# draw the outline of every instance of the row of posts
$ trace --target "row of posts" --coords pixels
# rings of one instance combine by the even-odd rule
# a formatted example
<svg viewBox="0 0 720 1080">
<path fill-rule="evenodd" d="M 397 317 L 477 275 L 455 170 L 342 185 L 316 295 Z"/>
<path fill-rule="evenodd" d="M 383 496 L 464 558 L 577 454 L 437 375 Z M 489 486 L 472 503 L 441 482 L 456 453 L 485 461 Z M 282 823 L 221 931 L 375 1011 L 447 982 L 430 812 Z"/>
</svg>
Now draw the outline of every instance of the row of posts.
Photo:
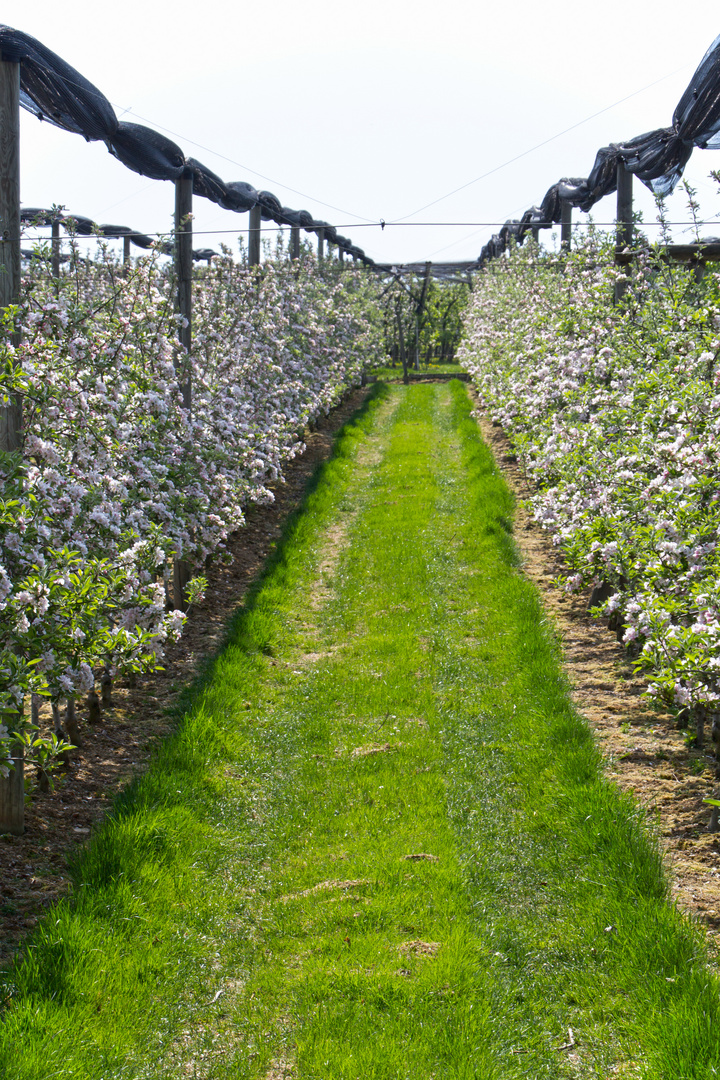
<svg viewBox="0 0 720 1080">
<path fill-rule="evenodd" d="M 18 63 L 0 60 L 0 310 L 19 300 L 21 283 L 19 113 L 20 71 Z M 175 262 L 177 285 L 176 307 L 183 320 L 178 332 L 183 351 L 178 360 L 178 370 L 184 407 L 190 412 L 192 407 L 191 373 L 187 364 L 192 338 L 192 173 L 188 171 L 175 182 Z M 15 768 L 8 779 L 0 778 L 0 829 L 20 834 L 24 827 L 23 753 L 18 749 L 15 758 Z M 20 452 L 22 448 L 22 400 L 19 394 L 0 407 L 0 451 Z M 618 164 L 618 213 L 617 252 L 621 252 L 630 242 L 632 234 L 632 176 Z M 248 261 L 252 268 L 261 262 L 261 209 L 258 205 L 250 211 Z M 190 563 L 176 558 L 173 571 L 174 606 L 183 609 L 187 606 L 185 592 L 191 571 Z M 60 222 L 56 218 L 52 223 L 51 257 L 54 277 L 60 278 Z M 566 250 L 570 250 L 572 223 L 570 204 L 563 202 L 560 245 Z M 290 258 L 297 261 L 300 253 L 300 228 L 293 226 L 290 237 Z M 325 257 L 325 236 L 322 228 L 317 232 L 318 260 Z M 129 260 L 129 237 L 124 237 L 124 260 Z M 341 262 L 345 253 L 339 247 L 338 256 Z M 616 287 L 616 300 L 624 292 Z"/>
<path fill-rule="evenodd" d="M 617 165 L 617 199 L 615 261 L 618 266 L 627 264 L 627 257 L 622 254 L 631 247 L 633 235 L 633 198 L 632 173 L 627 170 L 620 160 Z M 561 236 L 561 251 L 570 252 L 572 243 L 572 204 L 566 200 L 561 200 Z M 614 289 L 614 299 L 617 304 L 628 289 L 628 278 L 622 274 L 616 281 Z M 533 228 L 533 236 L 536 242 L 539 240 L 539 229 Z"/>
<path fill-rule="evenodd" d="M 0 310 L 19 302 L 21 282 L 20 160 L 20 65 L 0 58 Z M 193 177 L 189 170 L 175 182 L 175 230 L 176 310 L 183 318 L 179 331 L 179 340 L 182 347 L 177 364 L 184 408 L 192 412 L 192 381 L 188 360 L 192 339 L 192 211 Z M 7 778 L 0 776 L 0 831 L 21 834 L 24 830 L 24 776 L 22 747 L 15 747 L 12 752 L 15 766 Z M 22 397 L 18 394 L 5 404 L 0 404 L 0 451 L 19 453 L 22 449 Z M 173 568 L 173 600 L 175 608 L 187 609 L 186 589 L 191 573 L 191 564 L 176 557 Z M 250 211 L 248 262 L 251 267 L 261 265 L 261 209 L 257 206 Z M 60 215 L 51 220 L 51 266 L 54 279 L 59 281 L 61 256 Z M 300 228 L 293 226 L 290 235 L 290 258 L 297 261 L 300 256 Z M 318 259 L 325 257 L 325 236 L 322 227 L 318 232 Z M 123 261 L 127 264 L 130 259 L 130 236 L 123 238 Z M 343 262 L 345 252 L 338 247 L 338 261 Z"/>
</svg>

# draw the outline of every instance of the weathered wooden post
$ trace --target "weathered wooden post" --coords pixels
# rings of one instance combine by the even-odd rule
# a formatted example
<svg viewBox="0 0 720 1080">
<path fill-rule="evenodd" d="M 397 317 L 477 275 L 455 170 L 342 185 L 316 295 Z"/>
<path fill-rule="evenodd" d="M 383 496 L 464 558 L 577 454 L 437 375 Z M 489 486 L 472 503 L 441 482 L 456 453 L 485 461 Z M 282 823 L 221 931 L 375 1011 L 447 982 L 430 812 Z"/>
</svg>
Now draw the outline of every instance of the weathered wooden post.
<svg viewBox="0 0 720 1080">
<path fill-rule="evenodd" d="M 616 247 L 615 260 L 617 265 L 627 265 L 627 256 L 621 257 L 621 253 L 632 245 L 633 233 L 633 204 L 632 173 L 627 170 L 623 162 L 618 159 L 617 168 L 617 208 Z M 614 300 L 616 305 L 626 292 L 629 282 L 626 275 L 616 281 L 614 292 Z"/>
<path fill-rule="evenodd" d="M 261 257 L 261 208 L 258 203 L 250 210 L 249 217 L 249 231 L 248 264 L 250 267 L 259 266 Z"/>
<path fill-rule="evenodd" d="M 300 254 L 300 226 L 292 226 L 290 234 L 290 259 L 293 261 L 299 260 Z"/>
<path fill-rule="evenodd" d="M 567 200 L 562 199 L 561 202 L 561 250 L 568 252 L 571 250 L 572 234 L 572 204 Z"/>
<path fill-rule="evenodd" d="M 340 246 L 338 246 L 338 261 L 341 266 L 344 264 L 344 253 L 345 255 L 344 249 Z"/>
<path fill-rule="evenodd" d="M 395 310 L 395 314 L 399 345 L 400 359 L 403 371 L 403 381 L 405 385 L 409 385 L 409 376 L 408 372 L 404 333 L 400 308 L 400 299 L 397 300 Z"/>
<path fill-rule="evenodd" d="M 539 226 L 532 226 L 531 231 L 532 237 L 535 244 L 539 245 L 540 231 Z"/>
<path fill-rule="evenodd" d="M 176 193 L 175 208 L 175 266 L 177 286 L 176 308 L 179 314 L 184 317 L 185 323 L 179 327 L 179 340 L 189 356 L 192 340 L 192 272 L 193 268 L 192 247 L 192 208 L 193 176 L 189 170 L 175 182 Z M 181 385 L 184 407 L 190 411 L 192 394 L 189 364 L 186 364 Z"/>
<path fill-rule="evenodd" d="M 19 146 L 20 132 L 19 109 L 20 77 L 19 64 L 0 59 L 0 309 L 15 303 L 19 300 L 21 277 L 20 225 L 20 163 Z M 20 836 L 24 831 L 24 766 L 22 746 L 14 742 L 11 749 L 14 767 L 7 778 L 0 776 L 0 832 L 9 832 Z M 17 452 L 22 449 L 22 399 L 15 395 L 6 406 L 0 405 L 0 451 Z"/>
<path fill-rule="evenodd" d="M 176 309 L 184 319 L 184 324 L 178 328 L 179 341 L 184 351 L 179 357 L 178 370 L 184 408 L 190 413 L 192 402 L 192 391 L 190 357 L 192 338 L 192 211 L 193 175 L 188 169 L 175 183 L 175 246 L 174 250 L 177 291 L 176 298 Z M 187 561 L 175 557 L 173 564 L 173 601 L 176 609 L 184 611 L 187 607 L 186 588 L 191 576 L 191 566 Z"/>
<path fill-rule="evenodd" d="M 130 266 L 131 252 L 131 236 L 127 234 L 123 236 L 123 264 L 126 268 Z"/>
<path fill-rule="evenodd" d="M 324 228 L 319 228 L 317 231 L 317 236 L 318 240 L 317 245 L 317 253 L 318 261 L 321 262 L 324 260 L 324 248 L 325 232 Z"/>
<path fill-rule="evenodd" d="M 60 218 L 58 214 L 54 212 L 51 223 L 51 270 L 55 285 L 55 292 L 59 295 L 59 284 L 61 260 Z"/>
<path fill-rule="evenodd" d="M 415 370 L 419 370 L 419 347 L 420 321 L 423 315 L 426 304 L 429 284 L 431 276 L 432 266 L 432 261 L 426 261 L 423 283 L 420 297 L 416 312 Z"/>
</svg>

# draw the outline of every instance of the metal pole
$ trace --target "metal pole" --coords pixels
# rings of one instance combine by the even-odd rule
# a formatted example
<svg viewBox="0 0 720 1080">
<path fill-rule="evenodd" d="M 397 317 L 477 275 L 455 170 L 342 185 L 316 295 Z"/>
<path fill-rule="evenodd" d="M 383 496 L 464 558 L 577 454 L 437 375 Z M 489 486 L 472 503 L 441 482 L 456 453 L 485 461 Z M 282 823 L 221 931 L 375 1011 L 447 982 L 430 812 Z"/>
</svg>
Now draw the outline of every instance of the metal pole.
<svg viewBox="0 0 720 1080">
<path fill-rule="evenodd" d="M 20 71 L 18 63 L 0 60 L 0 309 L 18 302 L 20 292 L 21 272 L 20 229 L 20 157 L 19 150 L 20 128 L 19 113 Z M 19 835 L 24 832 L 24 767 L 22 746 L 15 745 L 12 749 L 14 768 L 7 778 L 0 777 L 0 831 Z M 15 395 L 7 406 L 0 406 L 0 450 L 8 452 L 22 451 L 22 399 Z M 14 344 L 19 343 L 19 336 L 13 335 Z"/>
<path fill-rule="evenodd" d="M 572 232 L 572 204 L 566 200 L 561 200 L 561 250 L 569 252 L 571 250 Z"/>
<path fill-rule="evenodd" d="M 249 219 L 249 234 L 248 263 L 250 267 L 259 266 L 261 254 L 261 207 L 257 204 L 250 210 Z"/>
</svg>

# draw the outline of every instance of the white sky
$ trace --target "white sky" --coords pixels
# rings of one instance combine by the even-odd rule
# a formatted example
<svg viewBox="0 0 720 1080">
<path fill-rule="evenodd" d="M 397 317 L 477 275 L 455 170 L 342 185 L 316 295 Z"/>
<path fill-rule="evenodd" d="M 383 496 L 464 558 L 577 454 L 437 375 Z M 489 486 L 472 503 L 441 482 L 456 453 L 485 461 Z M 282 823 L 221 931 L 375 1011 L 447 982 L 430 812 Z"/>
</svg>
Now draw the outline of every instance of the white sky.
<svg viewBox="0 0 720 1080">
<path fill-rule="evenodd" d="M 602 5 L 539 5 L 528 0 L 367 0 L 353 5 L 337 0 L 204 1 L 128 0 L 113 4 L 87 0 L 5 0 L 2 21 L 37 37 L 98 86 L 122 118 L 169 131 L 180 147 L 228 180 L 244 180 L 275 193 L 284 204 L 327 219 L 379 261 L 472 259 L 497 226 L 469 225 L 518 217 L 562 176 L 588 176 L 598 147 L 670 124 L 674 107 L 701 58 L 720 30 L 718 5 L 701 0 L 684 8 L 626 0 L 603 0 Z M 170 229 L 174 185 L 139 177 L 108 155 L 106 148 L 42 123 L 22 111 L 21 199 L 27 206 L 63 205 L 71 212 L 149 232 Z M 222 239 L 236 249 L 238 232 L 247 228 L 247 215 L 235 215 L 197 197 L 194 201 L 196 246 L 216 246 Z M 685 175 L 698 189 L 706 218 L 720 214 L 720 191 L 707 174 L 720 166 L 720 151 L 695 151 Z M 502 169 L 497 167 L 601 110 L 607 111 Z M 595 221 L 611 221 L 615 215 L 614 195 L 594 207 Z M 670 201 L 671 220 L 683 223 L 689 216 L 680 191 Z M 652 198 L 636 181 L 637 205 L 654 220 Z M 389 222 L 407 218 L 414 224 L 352 228 L 382 218 Z M 491 170 L 498 170 L 447 199 L 441 197 Z M 720 234 L 720 222 L 704 227 L 703 235 Z M 679 225 L 673 231 L 677 240 L 688 236 Z"/>
</svg>

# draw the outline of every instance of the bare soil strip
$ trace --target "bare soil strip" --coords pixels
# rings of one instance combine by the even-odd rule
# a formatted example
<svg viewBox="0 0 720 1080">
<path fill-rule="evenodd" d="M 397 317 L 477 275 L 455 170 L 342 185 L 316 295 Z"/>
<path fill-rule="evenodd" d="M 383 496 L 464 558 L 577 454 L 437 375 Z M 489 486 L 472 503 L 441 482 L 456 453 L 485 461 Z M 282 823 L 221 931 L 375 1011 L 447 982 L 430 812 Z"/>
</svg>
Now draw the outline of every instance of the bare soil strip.
<svg viewBox="0 0 720 1080">
<path fill-rule="evenodd" d="M 26 813 L 26 831 L 23 837 L 0 835 L 0 966 L 8 962 L 21 941 L 53 903 L 68 890 L 68 859 L 109 809 L 113 799 L 132 777 L 145 770 L 154 747 L 171 729 L 166 711 L 181 688 L 190 682 L 200 663 L 220 647 L 227 622 L 252 585 L 281 533 L 285 521 L 299 506 L 316 467 L 330 458 L 336 433 L 369 396 L 369 387 L 353 392 L 306 436 L 306 451 L 285 467 L 285 482 L 273 485 L 274 504 L 248 508 L 246 525 L 227 541 L 232 564 L 210 563 L 205 572 L 209 582 L 205 599 L 192 608 L 183 638 L 166 655 L 165 670 L 138 680 L 137 687 L 119 686 L 113 690 L 113 706 L 105 713 L 102 723 L 89 728 L 81 711 L 80 720 L 85 736 L 82 751 L 58 780 L 55 793 L 35 793 Z"/>
<path fill-rule="evenodd" d="M 716 938 L 720 933 L 720 835 L 706 832 L 711 810 L 702 800 L 713 794 L 715 762 L 711 753 L 687 746 L 683 731 L 679 731 L 671 713 L 655 707 L 644 697 L 645 681 L 635 674 L 624 650 L 604 621 L 592 618 L 587 611 L 589 595 L 570 595 L 557 588 L 552 582 L 564 569 L 561 553 L 544 530 L 534 522 L 528 502 L 534 491 L 517 461 L 510 442 L 502 429 L 492 424 L 481 402 L 475 398 L 478 409 L 476 419 L 501 471 L 518 500 L 515 522 L 515 538 L 522 554 L 524 571 L 540 590 L 546 610 L 562 641 L 566 672 L 573 687 L 573 700 L 592 726 L 608 763 L 608 771 L 622 789 L 630 791 L 655 817 L 668 864 L 678 905 L 701 920 Z"/>
</svg>

